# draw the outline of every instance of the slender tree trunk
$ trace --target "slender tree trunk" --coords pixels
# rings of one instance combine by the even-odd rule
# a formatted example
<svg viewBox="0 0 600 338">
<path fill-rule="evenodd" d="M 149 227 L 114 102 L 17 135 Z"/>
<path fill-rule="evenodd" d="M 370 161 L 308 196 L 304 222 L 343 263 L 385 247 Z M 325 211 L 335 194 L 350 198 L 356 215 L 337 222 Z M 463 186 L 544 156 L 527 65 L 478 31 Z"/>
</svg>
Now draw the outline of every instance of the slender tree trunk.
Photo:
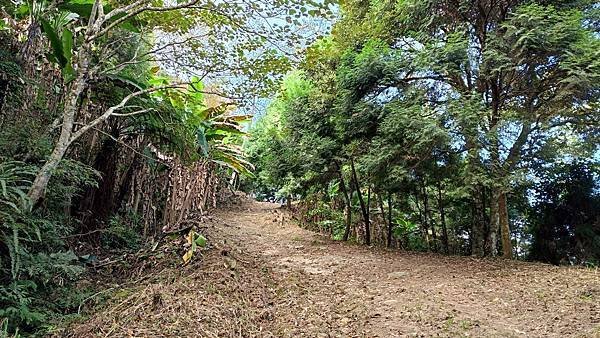
<svg viewBox="0 0 600 338">
<path fill-rule="evenodd" d="M 380 234 L 381 239 L 381 243 L 386 243 L 387 241 L 385 237 L 386 235 L 386 214 L 384 206 L 382 197 L 380 193 L 377 193 L 377 200 L 378 206 L 381 212 L 381 218 L 382 222 L 380 226 L 378 226 L 378 230 Z"/>
<path fill-rule="evenodd" d="M 501 235 L 502 239 L 503 257 L 508 259 L 512 259 L 512 245 L 508 214 L 506 193 L 501 193 L 499 197 L 498 203 L 499 213 L 499 219 Z"/>
<path fill-rule="evenodd" d="M 351 159 L 351 166 L 353 178 L 360 205 L 364 223 L 365 229 L 365 244 L 370 245 L 370 226 L 369 213 L 366 207 L 360 188 L 357 175 L 355 168 L 354 161 L 355 160 Z M 369 197 L 370 195 L 370 187 L 369 189 Z"/>
<path fill-rule="evenodd" d="M 488 194 L 488 190 L 485 186 L 481 186 L 481 200 L 482 206 L 481 210 L 483 222 L 483 227 L 484 249 L 484 254 L 487 254 L 488 246 L 489 245 L 488 238 L 489 231 L 490 225 L 490 221 L 491 219 L 487 212 L 489 205 L 487 204 L 489 200 Z"/>
<path fill-rule="evenodd" d="M 448 235 L 445 215 L 445 211 L 443 198 L 442 193 L 442 183 L 438 181 L 438 207 L 440 215 L 440 220 L 442 228 L 442 237 L 443 249 L 445 254 L 449 254 L 449 250 Z"/>
<path fill-rule="evenodd" d="M 425 179 L 420 180 L 422 184 L 423 200 L 423 207 L 424 219 L 426 223 L 428 228 L 430 227 L 431 228 L 432 236 L 432 247 L 429 248 L 436 252 L 437 252 L 437 238 L 434 225 L 431 221 L 431 217 L 429 207 L 429 200 Z"/>
<path fill-rule="evenodd" d="M 484 251 L 484 232 L 485 228 L 484 205 L 482 200 L 483 198 L 481 191 L 481 187 L 478 185 L 472 195 L 472 199 L 473 203 L 472 207 L 473 217 L 472 222 L 471 245 L 471 252 L 473 256 L 483 257 L 485 252 Z"/>
<path fill-rule="evenodd" d="M 41 26 L 33 17 L 31 22 L 27 30 L 27 38 L 21 47 L 17 55 L 17 59 L 24 69 L 27 76 L 31 76 L 35 74 L 36 70 L 36 57 L 40 55 L 43 50 L 43 44 Z"/>
<path fill-rule="evenodd" d="M 51 154 L 46 162 L 38 172 L 30 189 L 28 194 L 33 205 L 37 204 L 43 196 L 50 179 L 64 157 L 70 144 L 76 116 L 79 106 L 79 99 L 86 86 L 87 66 L 87 60 L 82 63 L 81 69 L 73 83 L 67 97 L 62 120 L 61 132 L 58 140 Z M 82 58 L 86 58 L 86 55 L 81 55 Z"/>
<path fill-rule="evenodd" d="M 134 177 L 136 166 L 136 158 L 137 154 L 135 154 L 131 161 L 129 166 L 122 181 L 121 182 L 118 187 L 118 192 L 115 204 L 117 207 L 121 207 L 125 201 L 126 196 L 130 193 L 129 188 L 133 184 L 131 184 Z"/>
<path fill-rule="evenodd" d="M 494 190 L 490 195 L 490 223 L 489 221 L 490 226 L 488 234 L 489 255 L 493 257 L 498 256 L 497 243 L 498 243 L 497 238 L 498 231 L 499 227 L 498 200 L 499 194 Z"/>
<path fill-rule="evenodd" d="M 340 183 L 345 203 L 345 209 L 346 214 L 345 225 L 345 230 L 343 236 L 343 241 L 348 241 L 351 227 L 352 219 L 351 200 L 347 190 L 344 178 L 343 179 L 343 174 L 340 167 L 339 173 L 340 177 Z"/>
<path fill-rule="evenodd" d="M 391 249 L 392 243 L 393 224 L 392 220 L 393 216 L 392 213 L 393 209 L 392 202 L 392 194 L 388 193 L 387 201 L 388 203 L 388 219 L 387 240 L 387 247 Z"/>
<path fill-rule="evenodd" d="M 4 124 L 4 122 L 6 118 L 6 114 L 3 109 L 5 106 L 8 95 L 9 86 L 10 82 L 6 80 L 0 79 L 0 128 L 2 128 Z"/>
<path fill-rule="evenodd" d="M 485 253 L 485 230 L 486 226 L 485 219 L 485 207 L 483 199 L 484 198 L 481 183 L 466 181 L 470 188 L 470 193 L 472 216 L 471 232 L 470 236 L 471 248 L 471 253 L 473 256 L 482 257 Z M 467 170 L 470 176 L 475 176 L 480 175 L 482 168 L 479 152 L 480 147 L 476 138 L 471 136 L 466 137 L 466 146 L 468 150 L 467 165 Z M 469 125 L 464 126 L 465 130 L 470 132 L 467 135 L 475 135 L 475 131 Z"/>
<path fill-rule="evenodd" d="M 420 192 L 419 194 L 420 189 L 416 186 L 414 190 L 415 200 L 415 204 L 419 215 L 419 219 L 421 226 L 421 230 L 422 236 L 425 240 L 427 244 L 428 248 L 429 246 L 429 232 L 428 225 L 426 221 L 423 216 L 423 213 L 420 206 L 419 197 Z"/>
<path fill-rule="evenodd" d="M 372 189 L 370 185 L 368 187 L 367 194 L 366 213 L 366 217 L 369 221 L 365 225 L 366 228 L 365 237 L 366 244 L 369 245 L 371 244 L 371 223 L 370 219 L 371 211 L 370 209 L 371 205 L 371 199 Z"/>
<path fill-rule="evenodd" d="M 237 189 L 238 182 L 239 180 L 238 173 L 235 171 L 233 171 L 229 181 L 229 187 L 232 193 L 235 194 L 235 192 Z"/>
</svg>

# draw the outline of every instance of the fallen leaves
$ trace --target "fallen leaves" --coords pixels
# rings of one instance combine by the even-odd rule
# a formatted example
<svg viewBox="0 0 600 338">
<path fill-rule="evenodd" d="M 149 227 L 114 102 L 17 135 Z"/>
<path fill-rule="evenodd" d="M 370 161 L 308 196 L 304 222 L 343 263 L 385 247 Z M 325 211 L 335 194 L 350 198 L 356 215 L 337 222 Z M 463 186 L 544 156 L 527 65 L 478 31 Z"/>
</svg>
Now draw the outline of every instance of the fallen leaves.
<svg viewBox="0 0 600 338">
<path fill-rule="evenodd" d="M 89 321 L 72 329 L 71 336 L 137 336 L 194 337 L 373 337 L 424 336 L 594 336 L 599 325 L 600 275 L 590 269 L 556 268 L 545 265 L 386 251 L 347 245 L 329 241 L 289 223 L 282 227 L 271 222 L 270 204 L 246 202 L 236 208 L 219 211 L 219 218 L 237 226 L 215 226 L 209 234 L 212 249 L 203 251 L 202 265 L 190 257 L 187 266 L 169 269 L 162 272 L 150 271 L 154 280 L 131 288 L 120 298 L 115 297 L 106 308 L 92 315 Z M 188 234 L 186 238 L 187 249 L 200 245 L 197 234 Z"/>
</svg>

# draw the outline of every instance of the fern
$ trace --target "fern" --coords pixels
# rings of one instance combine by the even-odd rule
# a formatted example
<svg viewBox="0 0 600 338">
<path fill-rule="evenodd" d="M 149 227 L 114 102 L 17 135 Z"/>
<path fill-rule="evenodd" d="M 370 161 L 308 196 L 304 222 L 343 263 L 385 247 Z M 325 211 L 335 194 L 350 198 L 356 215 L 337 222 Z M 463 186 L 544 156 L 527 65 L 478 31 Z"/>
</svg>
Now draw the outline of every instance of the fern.
<svg viewBox="0 0 600 338">
<path fill-rule="evenodd" d="M 30 238 L 32 233 L 36 233 L 39 238 L 39 232 L 34 228 L 25 227 L 18 221 L 22 215 L 31 211 L 31 204 L 26 192 L 30 185 L 35 172 L 33 167 L 17 161 L 9 161 L 0 164 L 0 187 L 1 191 L 0 200 L 0 215 L 2 223 L 0 230 L 0 239 L 8 248 L 11 263 L 10 267 L 12 279 L 17 279 L 20 266 L 20 234 Z"/>
</svg>

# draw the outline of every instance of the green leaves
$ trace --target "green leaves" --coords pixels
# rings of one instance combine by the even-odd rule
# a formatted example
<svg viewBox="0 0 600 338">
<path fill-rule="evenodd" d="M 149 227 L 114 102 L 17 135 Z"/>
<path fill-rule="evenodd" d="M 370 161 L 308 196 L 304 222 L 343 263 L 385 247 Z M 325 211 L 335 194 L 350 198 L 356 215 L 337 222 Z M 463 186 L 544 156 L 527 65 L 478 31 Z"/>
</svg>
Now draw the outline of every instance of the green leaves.
<svg viewBox="0 0 600 338">
<path fill-rule="evenodd" d="M 116 74 L 107 74 L 106 77 L 112 80 L 120 82 L 126 86 L 130 86 L 136 90 L 143 90 L 149 88 L 149 84 L 139 80 L 138 79 L 123 73 L 120 73 Z"/>
<path fill-rule="evenodd" d="M 42 28 L 49 40 L 54 53 L 47 55 L 50 60 L 58 64 L 61 68 L 65 66 L 67 62 L 63 48 L 63 44 L 58 32 L 54 29 L 48 21 L 42 20 L 41 22 Z"/>
<path fill-rule="evenodd" d="M 62 69 L 63 76 L 66 83 L 68 83 L 75 78 L 75 74 L 74 69 L 72 64 L 73 48 L 73 34 L 70 30 L 66 29 L 63 32 L 61 39 L 62 45 L 63 55 L 66 62 Z"/>
<path fill-rule="evenodd" d="M 195 242 L 196 246 L 203 247 L 205 247 L 207 243 L 207 239 L 202 235 L 200 234 L 199 233 L 194 242 Z"/>
<path fill-rule="evenodd" d="M 58 11 L 48 13 L 40 12 L 39 19 L 42 30 L 48 39 L 52 48 L 52 52 L 47 54 L 47 58 L 52 62 L 56 63 L 60 67 L 65 83 L 68 83 L 75 78 L 75 71 L 73 65 L 73 56 L 76 45 L 76 37 L 74 33 L 84 30 L 91 13 L 95 0 L 70 0 L 60 3 L 57 7 Z M 140 22 L 133 18 L 121 22 L 118 26 L 119 28 L 138 33 Z M 111 6 L 105 4 L 104 9 L 106 14 L 112 10 Z M 113 17 L 111 22 L 119 20 L 123 15 Z"/>
<path fill-rule="evenodd" d="M 65 27 L 78 16 L 71 13 L 59 13 L 52 22 L 42 19 L 40 20 L 43 32 L 50 42 L 52 49 L 52 53 L 47 54 L 47 58 L 52 62 L 57 63 L 61 70 L 65 83 L 68 83 L 74 79 L 75 75 L 74 69 L 72 64 L 74 40 L 74 36 L 71 30 Z"/>
<path fill-rule="evenodd" d="M 212 157 L 212 161 L 222 166 L 229 168 L 238 173 L 245 176 L 250 178 L 254 177 L 253 171 L 254 167 L 251 163 L 245 160 L 243 155 L 241 152 L 231 148 L 222 148 L 213 150 L 211 157 Z"/>
<path fill-rule="evenodd" d="M 5 31 L 9 31 L 10 29 L 10 28 L 4 20 L 0 20 L 0 32 Z"/>
<path fill-rule="evenodd" d="M 209 156 L 209 144 L 203 127 L 199 127 L 197 131 L 197 139 L 198 145 L 202 154 L 205 158 Z"/>
<path fill-rule="evenodd" d="M 69 0 L 67 1 L 61 2 L 58 6 L 59 9 L 67 12 L 75 13 L 82 17 L 86 19 L 90 17 L 91 13 L 95 0 Z M 112 9 L 109 5 L 104 5 L 104 12 L 107 13 Z"/>
<path fill-rule="evenodd" d="M 245 115 L 232 114 L 230 102 L 214 102 L 215 98 L 205 95 L 205 86 L 199 78 L 192 78 L 186 89 L 161 90 L 152 93 L 151 97 L 166 107 L 156 107 L 158 111 L 142 118 L 146 124 L 151 124 L 157 131 L 162 130 L 162 137 L 166 136 L 165 130 L 169 131 L 169 142 L 176 144 L 176 153 L 188 161 L 193 161 L 201 157 L 205 158 L 213 162 L 247 176 L 252 176 L 253 165 L 246 160 L 239 146 L 246 135 L 242 125 L 249 117 Z M 159 75 L 155 75 L 150 79 L 149 84 L 156 87 L 168 86 L 172 82 L 170 78 Z M 164 124 L 164 117 L 156 119 L 152 116 L 156 114 L 161 115 L 166 112 L 171 123 Z M 210 103 L 212 107 L 206 107 Z"/>
<path fill-rule="evenodd" d="M 193 257 L 194 253 L 197 251 L 198 247 L 203 248 L 207 245 L 207 239 L 201 234 L 197 232 L 192 228 L 186 237 L 187 242 L 186 245 L 190 248 L 186 252 L 182 258 L 184 265 L 189 263 Z"/>
<path fill-rule="evenodd" d="M 95 0 L 69 0 L 60 3 L 57 7 L 64 12 L 72 13 L 76 14 L 82 18 L 89 19 L 94 5 Z M 126 20 L 120 23 L 119 27 L 128 31 L 138 33 L 140 32 L 139 27 L 141 25 L 141 21 L 134 17 Z M 113 10 L 112 6 L 108 4 L 104 4 L 103 7 L 104 13 L 108 13 Z M 125 13 L 113 17 L 110 22 L 114 22 L 124 17 Z"/>
<path fill-rule="evenodd" d="M 332 35 L 310 47 L 301 69 L 287 77 L 264 117 L 253 128 L 248 150 L 257 166 L 259 188 L 271 191 L 294 187 L 293 193 L 304 195 L 316 191 L 327 196 L 329 185 L 336 180 L 334 163 L 341 167 L 351 159 L 356 163 L 363 186 L 388 191 L 408 193 L 417 185 L 419 195 L 427 193 L 426 181 L 445 182 L 454 191 L 465 190 L 452 196 L 454 200 L 481 199 L 471 194 L 478 189 L 510 189 L 519 174 L 506 159 L 527 152 L 533 157 L 540 154 L 541 144 L 548 141 L 546 122 L 569 121 L 585 124 L 598 95 L 600 48 L 598 36 L 588 29 L 590 22 L 585 22 L 587 5 L 580 3 L 553 6 L 542 2 L 514 2 L 502 6 L 464 1 L 455 6 L 447 2 L 403 0 L 399 1 L 351 1 L 342 3 L 342 19 L 335 24 Z M 528 134 L 534 120 L 540 134 Z"/>
<path fill-rule="evenodd" d="M 5 219 L 10 218 L 13 213 L 19 214 L 30 211 L 31 206 L 29 199 L 26 192 L 31 184 L 35 173 L 35 168 L 24 163 L 16 161 L 8 161 L 0 164 L 0 189 L 1 194 L 0 199 L 0 216 Z"/>
</svg>

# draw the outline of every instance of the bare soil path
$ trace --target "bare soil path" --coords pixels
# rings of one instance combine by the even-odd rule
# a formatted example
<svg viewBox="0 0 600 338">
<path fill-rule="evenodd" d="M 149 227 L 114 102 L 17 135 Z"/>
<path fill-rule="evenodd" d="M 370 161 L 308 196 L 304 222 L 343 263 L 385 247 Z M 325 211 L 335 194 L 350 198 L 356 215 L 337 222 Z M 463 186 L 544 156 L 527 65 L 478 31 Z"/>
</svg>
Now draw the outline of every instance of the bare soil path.
<svg viewBox="0 0 600 338">
<path fill-rule="evenodd" d="M 205 337 L 457 337 L 600 337 L 600 271 L 580 268 L 554 267 L 548 265 L 389 251 L 331 241 L 295 225 L 277 205 L 243 200 L 240 204 L 217 211 L 207 233 L 213 248 L 205 253 L 202 259 L 184 268 L 173 267 L 148 273 L 138 284 L 121 288 L 105 307 L 82 324 L 75 325 L 61 335 L 68 336 Z"/>
</svg>

